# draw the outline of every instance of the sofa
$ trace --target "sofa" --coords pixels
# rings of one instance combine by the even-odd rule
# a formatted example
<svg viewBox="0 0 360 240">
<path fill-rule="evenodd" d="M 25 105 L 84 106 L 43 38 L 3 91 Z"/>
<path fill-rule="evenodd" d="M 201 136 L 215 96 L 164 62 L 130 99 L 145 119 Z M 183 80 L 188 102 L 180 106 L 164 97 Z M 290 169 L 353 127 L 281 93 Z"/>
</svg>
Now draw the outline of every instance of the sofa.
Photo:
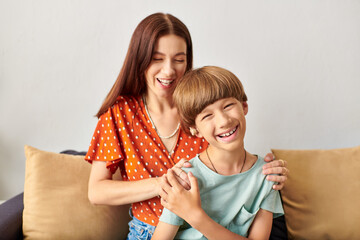
<svg viewBox="0 0 360 240">
<path fill-rule="evenodd" d="M 44 151 L 25 145 L 26 167 L 24 192 L 19 194 L 0 205 L 0 240 L 24 239 L 126 239 L 129 218 L 128 214 L 129 206 L 92 206 L 87 199 L 87 182 L 90 171 L 90 165 L 83 160 L 85 153 L 71 150 L 64 151 L 59 154 Z M 285 215 L 274 220 L 270 239 L 278 240 L 283 239 L 360 239 L 360 212 L 356 206 L 360 201 L 360 146 L 351 148 L 323 150 L 284 150 L 276 149 L 272 150 L 276 157 L 287 161 L 290 174 L 284 189 L 280 192 L 284 207 Z"/>
</svg>

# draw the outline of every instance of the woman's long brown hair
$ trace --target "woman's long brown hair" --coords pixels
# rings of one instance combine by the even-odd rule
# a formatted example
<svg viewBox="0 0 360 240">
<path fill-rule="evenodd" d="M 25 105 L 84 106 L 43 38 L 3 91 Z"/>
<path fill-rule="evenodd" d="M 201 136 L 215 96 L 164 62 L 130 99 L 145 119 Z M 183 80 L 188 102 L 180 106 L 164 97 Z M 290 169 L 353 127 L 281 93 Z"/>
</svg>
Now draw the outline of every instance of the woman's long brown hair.
<svg viewBox="0 0 360 240">
<path fill-rule="evenodd" d="M 169 14 L 159 13 L 155 13 L 142 20 L 136 28 L 132 36 L 126 57 L 120 72 L 115 82 L 96 115 L 98 118 L 104 113 L 114 104 L 118 96 L 123 95 L 127 95 L 138 96 L 146 92 L 146 85 L 145 72 L 151 62 L 155 45 L 158 39 L 163 36 L 169 34 L 173 34 L 183 38 L 186 42 L 187 48 L 186 57 L 187 55 L 187 62 L 186 71 L 192 69 L 193 59 L 192 46 L 192 42 L 190 34 L 186 26 L 177 18 Z"/>
</svg>

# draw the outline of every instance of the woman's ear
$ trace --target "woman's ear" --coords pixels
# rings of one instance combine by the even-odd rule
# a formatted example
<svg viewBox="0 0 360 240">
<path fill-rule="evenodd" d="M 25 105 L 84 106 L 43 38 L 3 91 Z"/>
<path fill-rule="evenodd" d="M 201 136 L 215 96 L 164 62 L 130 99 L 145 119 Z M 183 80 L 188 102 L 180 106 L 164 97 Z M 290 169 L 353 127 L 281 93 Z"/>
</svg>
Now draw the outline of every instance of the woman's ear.
<svg viewBox="0 0 360 240">
<path fill-rule="evenodd" d="M 241 102 L 243 108 L 244 114 L 245 115 L 247 115 L 248 111 L 248 105 L 246 101 L 242 101 L 244 102 Z"/>
</svg>

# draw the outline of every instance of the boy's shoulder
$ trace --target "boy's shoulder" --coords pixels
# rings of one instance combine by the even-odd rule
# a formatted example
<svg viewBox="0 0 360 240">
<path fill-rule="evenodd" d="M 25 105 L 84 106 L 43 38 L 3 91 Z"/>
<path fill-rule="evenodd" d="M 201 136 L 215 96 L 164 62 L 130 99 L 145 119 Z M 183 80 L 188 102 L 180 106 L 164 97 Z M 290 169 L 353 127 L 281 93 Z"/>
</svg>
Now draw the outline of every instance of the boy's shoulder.
<svg viewBox="0 0 360 240">
<path fill-rule="evenodd" d="M 199 154 L 196 154 L 193 158 L 189 160 L 189 164 L 190 162 L 192 167 L 188 168 L 183 167 L 182 170 L 184 170 L 186 173 L 191 172 L 194 176 L 198 178 L 198 180 L 200 179 L 209 177 L 209 173 L 211 175 L 213 175 L 212 171 L 205 166 L 202 162 L 199 157 Z"/>
<path fill-rule="evenodd" d="M 204 164 L 201 161 L 199 157 L 199 154 L 196 154 L 196 156 L 189 160 L 189 164 L 190 162 L 192 166 L 192 168 L 181 168 L 185 171 L 188 172 L 191 170 L 193 170 L 198 169 L 200 172 L 199 168 L 200 169 L 206 170 L 208 168 L 204 168 Z M 252 166 L 246 172 L 250 171 L 251 172 L 255 172 L 262 171 L 262 168 L 266 163 L 263 157 L 257 155 L 253 155 L 257 157 Z"/>
<path fill-rule="evenodd" d="M 255 161 L 253 165 L 248 171 L 252 172 L 253 174 L 262 176 L 264 179 L 266 176 L 262 174 L 263 168 L 263 166 L 268 162 L 265 162 L 264 158 L 260 156 L 256 155 L 254 155 L 258 158 Z"/>
<path fill-rule="evenodd" d="M 199 164 L 201 161 L 199 158 L 199 154 L 196 154 L 194 158 L 193 156 L 193 158 L 189 160 L 189 164 L 190 162 L 192 166 L 191 168 L 181 168 L 185 171 L 188 172 L 192 169 L 195 168 L 196 170 L 199 166 Z"/>
<path fill-rule="evenodd" d="M 257 157 L 256 162 L 255 160 L 254 166 L 257 166 L 258 168 L 262 168 L 266 163 L 263 157 L 262 157 L 258 155 L 253 155 Z"/>
</svg>

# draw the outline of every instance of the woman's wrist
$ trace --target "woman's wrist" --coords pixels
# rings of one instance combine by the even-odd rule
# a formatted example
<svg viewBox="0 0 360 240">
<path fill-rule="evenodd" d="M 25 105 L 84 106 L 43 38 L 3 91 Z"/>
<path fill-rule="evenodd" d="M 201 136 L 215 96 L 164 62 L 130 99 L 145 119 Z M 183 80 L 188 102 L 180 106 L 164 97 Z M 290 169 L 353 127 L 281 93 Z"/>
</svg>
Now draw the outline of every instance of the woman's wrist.
<svg viewBox="0 0 360 240">
<path fill-rule="evenodd" d="M 152 178 L 154 181 L 154 190 L 155 196 L 159 196 L 160 194 L 161 188 L 162 190 L 161 186 L 161 182 L 162 176 L 160 177 Z"/>
</svg>

